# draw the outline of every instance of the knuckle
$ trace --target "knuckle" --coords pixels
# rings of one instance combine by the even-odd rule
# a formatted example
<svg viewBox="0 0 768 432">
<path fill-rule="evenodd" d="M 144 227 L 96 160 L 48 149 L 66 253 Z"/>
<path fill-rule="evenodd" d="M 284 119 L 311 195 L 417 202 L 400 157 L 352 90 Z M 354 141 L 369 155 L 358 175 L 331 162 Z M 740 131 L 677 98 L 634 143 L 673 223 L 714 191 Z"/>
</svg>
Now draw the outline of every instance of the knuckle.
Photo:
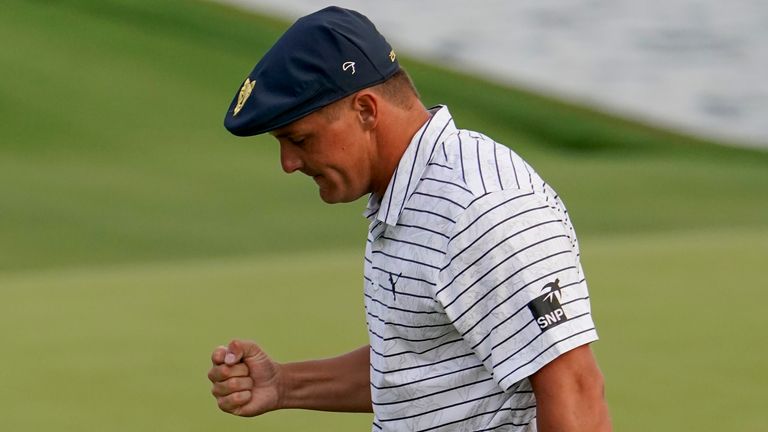
<svg viewBox="0 0 768 432">
<path fill-rule="evenodd" d="M 217 402 L 218 407 L 223 411 L 231 413 L 235 413 L 244 405 L 250 400 L 251 393 L 248 391 L 242 391 L 240 392 L 234 393 L 226 396 L 218 397 Z"/>
<path fill-rule="evenodd" d="M 229 378 L 228 369 L 226 366 L 218 366 L 214 368 L 213 367 L 211 372 L 213 377 L 213 381 L 217 382 L 225 380 Z"/>
<path fill-rule="evenodd" d="M 229 393 L 230 392 L 224 391 L 223 391 L 221 387 L 219 385 L 215 385 L 211 390 L 212 395 L 217 398 L 221 398 L 226 397 Z"/>
<path fill-rule="evenodd" d="M 216 368 L 212 368 L 208 371 L 207 376 L 210 382 L 216 382 L 216 376 L 217 378 L 216 372 Z"/>
<path fill-rule="evenodd" d="M 229 379 L 231 375 L 230 372 L 230 368 L 226 366 L 222 366 L 218 368 L 217 373 L 218 381 L 223 381 Z"/>
<path fill-rule="evenodd" d="M 248 366 L 242 363 L 240 363 L 233 366 L 230 371 L 232 376 L 247 376 L 249 375 L 249 371 Z"/>
<path fill-rule="evenodd" d="M 230 391 L 230 392 L 234 392 L 240 390 L 240 384 L 237 379 L 230 379 L 224 382 L 226 389 Z"/>
<path fill-rule="evenodd" d="M 227 403 L 225 398 L 221 397 L 222 398 L 217 398 L 217 404 L 219 408 L 223 411 L 227 412 L 229 411 L 229 407 Z"/>
<path fill-rule="evenodd" d="M 250 392 L 246 391 L 242 391 L 233 394 L 232 397 L 233 400 L 236 404 L 241 405 L 247 402 L 250 398 Z"/>
<path fill-rule="evenodd" d="M 211 359 L 214 364 L 219 364 L 223 362 L 225 353 L 226 351 L 226 347 L 220 346 L 217 347 L 217 348 L 213 350 L 211 355 Z"/>
</svg>

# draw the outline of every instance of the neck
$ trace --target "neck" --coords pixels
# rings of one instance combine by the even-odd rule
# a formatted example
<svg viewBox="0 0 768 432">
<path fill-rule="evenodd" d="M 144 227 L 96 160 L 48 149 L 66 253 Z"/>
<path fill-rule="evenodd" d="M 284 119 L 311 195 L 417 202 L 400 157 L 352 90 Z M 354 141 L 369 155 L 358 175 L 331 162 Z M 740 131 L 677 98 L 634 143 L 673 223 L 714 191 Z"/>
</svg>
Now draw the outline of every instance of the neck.
<svg viewBox="0 0 768 432">
<path fill-rule="evenodd" d="M 403 155 L 415 134 L 430 118 L 430 114 L 421 102 L 417 99 L 409 110 L 393 107 L 389 109 L 387 115 L 382 116 L 377 128 L 378 168 L 372 180 L 372 192 L 380 198 L 384 195 L 387 187 Z"/>
</svg>

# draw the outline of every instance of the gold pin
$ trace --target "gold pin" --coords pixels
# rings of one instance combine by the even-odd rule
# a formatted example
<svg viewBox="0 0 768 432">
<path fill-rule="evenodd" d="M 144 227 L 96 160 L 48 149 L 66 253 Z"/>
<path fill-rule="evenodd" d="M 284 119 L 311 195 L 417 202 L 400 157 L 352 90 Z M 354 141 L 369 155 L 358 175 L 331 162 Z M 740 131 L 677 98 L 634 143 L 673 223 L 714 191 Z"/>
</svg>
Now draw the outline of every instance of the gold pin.
<svg viewBox="0 0 768 432">
<path fill-rule="evenodd" d="M 255 85 L 256 81 L 255 80 L 251 81 L 248 77 L 244 83 L 240 90 L 237 103 L 233 111 L 233 116 L 235 116 L 240 112 L 251 93 Z"/>
<path fill-rule="evenodd" d="M 389 54 L 390 61 L 393 62 L 395 61 L 396 57 L 395 51 L 393 50 L 391 50 Z"/>
</svg>

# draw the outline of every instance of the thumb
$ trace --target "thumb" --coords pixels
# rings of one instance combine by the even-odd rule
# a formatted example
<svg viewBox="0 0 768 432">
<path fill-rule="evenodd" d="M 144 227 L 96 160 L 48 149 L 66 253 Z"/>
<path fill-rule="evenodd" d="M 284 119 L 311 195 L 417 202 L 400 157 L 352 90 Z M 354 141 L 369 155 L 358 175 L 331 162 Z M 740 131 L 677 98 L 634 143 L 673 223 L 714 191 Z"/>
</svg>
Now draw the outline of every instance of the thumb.
<svg viewBox="0 0 768 432">
<path fill-rule="evenodd" d="M 233 365 L 242 361 L 243 359 L 257 355 L 261 352 L 260 348 L 253 342 L 240 340 L 232 340 L 228 345 L 224 361 L 228 365 Z"/>
</svg>

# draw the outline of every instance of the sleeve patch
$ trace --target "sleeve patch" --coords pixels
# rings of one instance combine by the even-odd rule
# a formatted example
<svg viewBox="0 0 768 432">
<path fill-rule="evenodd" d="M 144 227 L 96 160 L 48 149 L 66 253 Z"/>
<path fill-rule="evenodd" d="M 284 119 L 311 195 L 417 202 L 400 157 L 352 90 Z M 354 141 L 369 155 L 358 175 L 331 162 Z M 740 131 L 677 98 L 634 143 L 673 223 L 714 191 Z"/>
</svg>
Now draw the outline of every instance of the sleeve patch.
<svg viewBox="0 0 768 432">
<path fill-rule="evenodd" d="M 554 281 L 546 284 L 542 289 L 545 293 L 534 299 L 528 304 L 528 308 L 531 312 L 539 328 L 543 331 L 561 324 L 569 320 L 569 318 L 566 314 L 561 305 L 561 295 L 559 283 L 559 278 Z"/>
</svg>

